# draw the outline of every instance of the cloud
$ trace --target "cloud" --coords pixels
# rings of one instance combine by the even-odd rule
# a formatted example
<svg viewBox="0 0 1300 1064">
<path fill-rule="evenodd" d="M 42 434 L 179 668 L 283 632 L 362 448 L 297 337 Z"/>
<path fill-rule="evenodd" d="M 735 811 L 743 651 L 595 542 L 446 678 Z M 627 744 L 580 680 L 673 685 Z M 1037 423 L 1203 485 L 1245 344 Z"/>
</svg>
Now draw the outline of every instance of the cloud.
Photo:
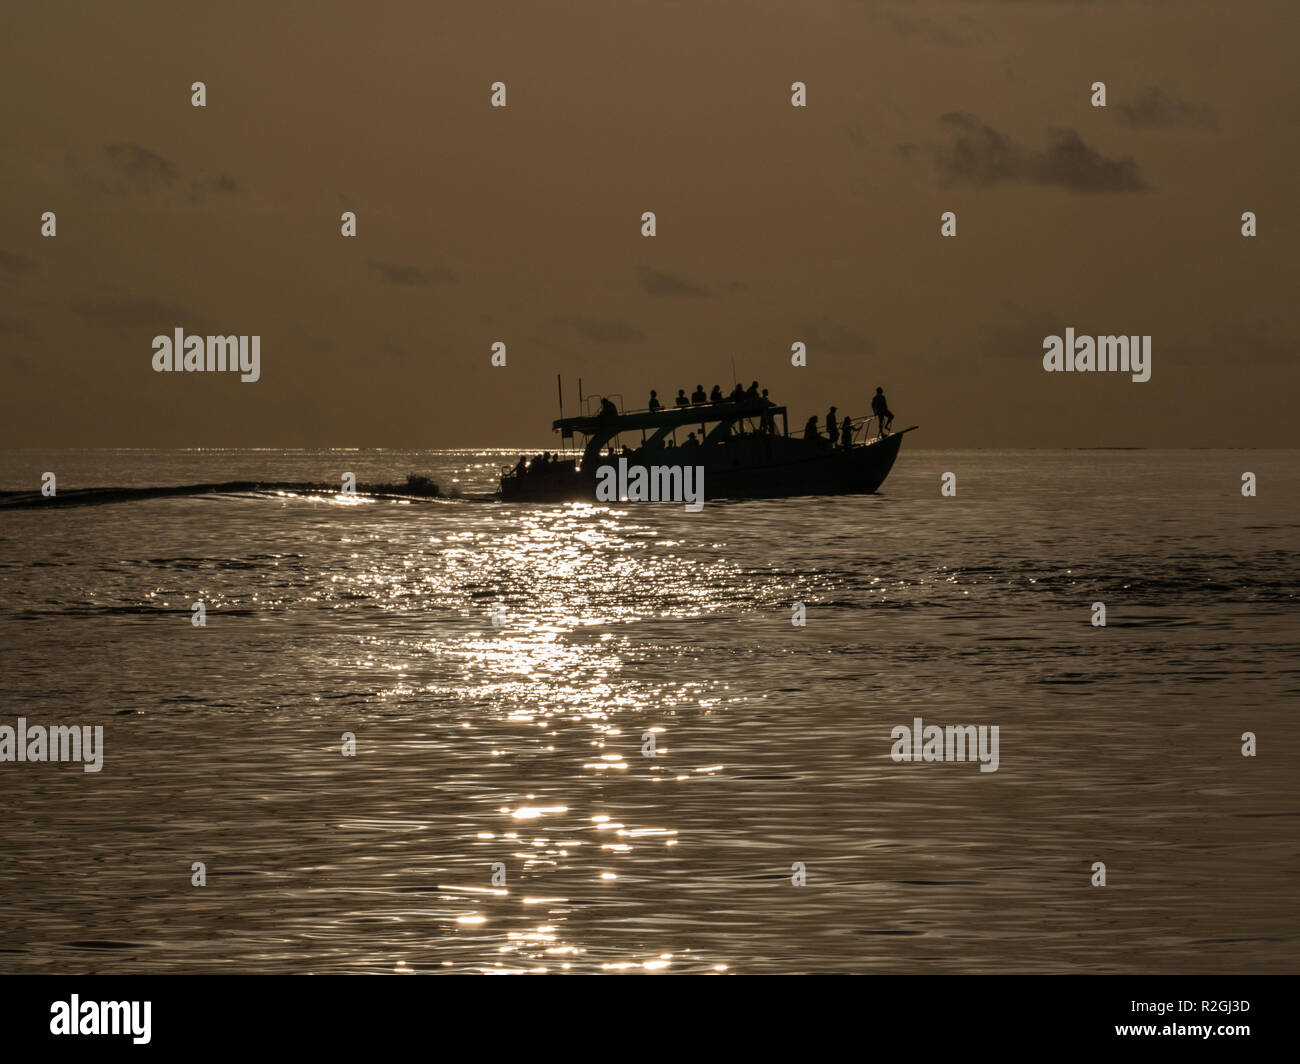
<svg viewBox="0 0 1300 1064">
<path fill-rule="evenodd" d="M 631 323 L 615 320 L 593 318 L 577 313 L 564 316 L 561 320 L 568 324 L 585 339 L 598 344 L 624 344 L 642 342 L 646 337 L 644 331 Z"/>
<path fill-rule="evenodd" d="M 180 196 L 191 203 L 198 203 L 211 196 L 239 196 L 243 191 L 235 178 L 227 172 L 211 175 L 187 176 L 177 163 L 133 140 L 109 143 L 103 149 L 102 156 L 88 170 L 74 157 L 68 163 L 79 177 L 104 193 L 164 200 Z"/>
<path fill-rule="evenodd" d="M 144 332 L 151 338 L 156 335 L 170 334 L 176 327 L 183 327 L 188 334 L 208 331 L 208 322 L 189 308 L 151 298 L 125 298 L 76 305 L 75 310 L 89 323 L 123 333 Z"/>
<path fill-rule="evenodd" d="M 229 195 L 239 195 L 241 190 L 233 176 L 224 172 L 208 180 L 205 185 L 215 193 Z"/>
<path fill-rule="evenodd" d="M 0 365 L 4 365 L 11 375 L 18 375 L 31 378 L 34 374 L 32 362 L 24 356 L 11 352 L 6 353 L 0 353 Z"/>
<path fill-rule="evenodd" d="M 139 190 L 152 191 L 161 187 L 167 188 L 174 187 L 180 180 L 179 170 L 171 161 L 134 142 L 122 142 L 106 145 L 105 153 L 111 168 Z"/>
<path fill-rule="evenodd" d="M 1234 367 L 1276 366 L 1287 367 L 1294 366 L 1300 353 L 1300 342 L 1296 338 L 1300 315 L 1288 310 L 1285 315 L 1262 316 L 1241 314 L 1219 318 L 1207 324 L 1190 337 L 1170 341 L 1165 346 L 1175 352 L 1180 363 L 1222 367 L 1228 357 Z"/>
<path fill-rule="evenodd" d="M 967 16 L 958 16 L 952 24 L 946 24 L 923 15 L 905 13 L 886 9 L 872 12 L 873 17 L 886 25 L 900 36 L 909 40 L 915 38 L 927 42 L 949 46 L 964 46 L 979 42 L 984 35 L 977 21 Z"/>
<path fill-rule="evenodd" d="M 935 167 L 943 184 L 986 187 L 1001 183 L 1024 183 L 1063 187 L 1072 191 L 1102 193 L 1143 191 L 1150 188 L 1132 157 L 1113 159 L 1105 157 L 1085 143 L 1074 130 L 1054 130 L 1046 148 L 1040 150 L 1026 149 L 971 114 L 949 113 L 940 117 L 939 122 L 951 138 L 948 143 L 937 147 L 934 152 Z"/>
<path fill-rule="evenodd" d="M 37 267 L 35 262 L 22 256 L 0 250 L 0 282 L 8 282 L 16 280 L 20 277 L 32 271 Z"/>
<path fill-rule="evenodd" d="M 1138 128 L 1181 128 L 1208 131 L 1216 130 L 1219 125 L 1218 118 L 1210 106 L 1172 97 L 1158 88 L 1153 86 L 1145 88 L 1131 103 L 1125 102 L 1114 107 L 1119 120 L 1127 126 Z"/>
<path fill-rule="evenodd" d="M 643 265 L 640 269 L 642 285 L 648 293 L 654 296 L 683 297 L 704 297 L 710 294 L 708 289 L 673 274 L 657 270 Z"/>
<path fill-rule="evenodd" d="M 842 130 L 845 136 L 852 145 L 856 148 L 865 149 L 871 146 L 871 142 L 862 128 L 856 121 L 843 125 Z"/>
<path fill-rule="evenodd" d="M 875 349 L 875 343 L 871 338 L 854 329 L 828 321 L 820 326 L 807 327 L 802 330 L 802 338 L 807 345 L 809 353 L 822 353 L 834 355 L 849 355 L 872 354 Z"/>
<path fill-rule="evenodd" d="M 458 279 L 450 269 L 439 266 L 426 269 L 418 266 L 403 264 L 383 263 L 368 259 L 368 265 L 378 274 L 380 279 L 385 283 L 397 286 L 419 286 L 438 282 L 453 283 Z"/>
</svg>

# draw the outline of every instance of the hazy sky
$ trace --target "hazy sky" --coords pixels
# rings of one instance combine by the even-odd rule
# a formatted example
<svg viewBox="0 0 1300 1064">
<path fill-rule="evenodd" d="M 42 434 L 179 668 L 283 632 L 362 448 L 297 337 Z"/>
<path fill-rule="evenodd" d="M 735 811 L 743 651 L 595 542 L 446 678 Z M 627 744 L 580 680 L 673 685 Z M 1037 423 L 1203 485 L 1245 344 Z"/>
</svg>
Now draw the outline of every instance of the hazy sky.
<svg viewBox="0 0 1300 1064">
<path fill-rule="evenodd" d="M 0 446 L 550 446 L 559 372 L 573 413 L 577 382 L 642 406 L 647 393 L 732 383 L 730 362 L 792 408 L 792 425 L 830 405 L 861 414 L 880 383 L 901 425 L 920 424 L 917 446 L 1286 446 L 1295 444 L 1297 385 L 1297 175 L 1300 171 L 1300 9 L 1293 0 L 1058 3 L 1051 0 L 885 3 L 838 0 L 535 0 L 414 3 L 59 3 L 46 0 L 0 8 Z M 1042 339 L 1071 325 L 1081 334 L 1151 334 L 1152 379 L 1043 372 Z M 151 339 L 174 330 L 261 335 L 262 376 L 153 373 Z M 940 213 L 957 212 L 957 238 L 940 238 Z M 342 211 L 358 212 L 358 237 L 340 236 Z M 40 237 L 41 212 L 57 212 L 57 237 Z M 508 367 L 490 367 L 491 343 L 508 344 Z M 1259 236 L 1239 235 L 1244 210 L 1257 212 Z M 506 82 L 508 107 L 489 106 L 492 82 Z M 1108 107 L 1089 106 L 1092 82 L 1106 82 Z M 791 107 L 791 82 L 807 83 L 808 107 Z M 794 340 L 808 344 L 808 367 L 789 365 Z M 190 84 L 205 81 L 208 107 L 192 108 Z M 658 236 L 640 236 L 645 210 L 657 212 Z"/>
</svg>

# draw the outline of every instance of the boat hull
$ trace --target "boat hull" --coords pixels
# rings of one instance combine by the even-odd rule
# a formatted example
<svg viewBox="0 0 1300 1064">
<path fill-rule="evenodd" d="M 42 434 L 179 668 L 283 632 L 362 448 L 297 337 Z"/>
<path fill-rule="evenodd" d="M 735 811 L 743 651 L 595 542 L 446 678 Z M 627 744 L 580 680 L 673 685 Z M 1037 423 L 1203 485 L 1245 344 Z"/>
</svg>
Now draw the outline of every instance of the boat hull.
<svg viewBox="0 0 1300 1064">
<path fill-rule="evenodd" d="M 732 439 L 725 446 L 703 447 L 685 457 L 683 447 L 651 453 L 637 451 L 626 457 L 629 464 L 652 466 L 704 466 L 704 500 L 791 497 L 817 495 L 876 493 L 894 465 L 907 429 L 848 449 L 830 449 L 809 441 L 782 436 L 756 435 Z M 500 496 L 503 501 L 575 501 L 596 502 L 596 475 L 601 465 L 617 465 L 617 459 L 604 458 L 589 470 L 574 470 L 572 463 L 502 479 Z"/>
</svg>

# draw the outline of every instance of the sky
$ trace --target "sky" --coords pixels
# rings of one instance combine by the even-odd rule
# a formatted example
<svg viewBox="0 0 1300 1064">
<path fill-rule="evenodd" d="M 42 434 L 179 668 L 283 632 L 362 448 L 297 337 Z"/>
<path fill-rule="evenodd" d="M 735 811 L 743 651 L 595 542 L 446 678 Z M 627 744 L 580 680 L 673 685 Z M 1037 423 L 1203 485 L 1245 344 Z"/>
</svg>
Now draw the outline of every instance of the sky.
<svg viewBox="0 0 1300 1064">
<path fill-rule="evenodd" d="M 2 7 L 0 15 L 0 447 L 551 447 L 560 374 L 567 413 L 576 413 L 577 385 L 635 408 L 683 389 L 757 379 L 799 424 L 832 405 L 864 415 L 877 385 L 919 447 L 1292 447 L 1299 377 L 1296 243 L 1300 152 L 1300 10 L 1292 0 L 1134 2 L 753 0 L 537 0 L 453 2 L 43 3 Z M 1069 328 L 1082 335 L 1151 335 L 1152 379 L 1043 371 L 1043 338 Z M 152 339 L 175 331 L 261 336 L 261 377 L 154 372 Z M 342 212 L 356 212 L 357 236 L 341 236 Z M 1258 236 L 1242 237 L 1242 212 L 1255 212 Z M 807 366 L 790 365 L 793 342 L 807 344 Z M 56 212 L 57 236 L 41 237 L 44 211 Z M 956 237 L 940 236 L 943 212 L 956 213 Z M 806 84 L 807 107 L 791 107 L 793 82 Z M 207 107 L 191 106 L 193 82 L 205 82 Z M 491 107 L 493 82 L 506 84 L 506 107 Z M 641 235 L 644 211 L 656 213 L 656 236 Z M 490 365 L 496 341 L 507 344 L 506 366 Z M 1096 81 L 1106 83 L 1106 107 L 1091 106 Z"/>
</svg>

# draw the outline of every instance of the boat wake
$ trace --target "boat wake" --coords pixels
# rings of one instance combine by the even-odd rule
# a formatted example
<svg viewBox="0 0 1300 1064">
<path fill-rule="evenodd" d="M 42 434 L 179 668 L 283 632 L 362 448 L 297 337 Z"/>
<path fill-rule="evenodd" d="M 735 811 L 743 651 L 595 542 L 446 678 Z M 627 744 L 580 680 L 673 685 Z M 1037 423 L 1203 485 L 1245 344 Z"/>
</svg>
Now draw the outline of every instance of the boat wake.
<svg viewBox="0 0 1300 1064">
<path fill-rule="evenodd" d="M 314 498 L 349 503 L 364 501 L 410 503 L 448 501 L 435 484 L 425 482 L 413 488 L 410 484 L 357 485 L 355 492 L 344 492 L 335 484 L 252 481 L 232 481 L 228 482 L 167 486 L 92 488 L 60 491 L 55 495 L 46 496 L 39 492 L 0 491 L 0 509 L 23 509 L 49 507 L 92 506 L 182 496 L 211 495 L 248 495 L 283 498 L 288 497 Z"/>
</svg>

